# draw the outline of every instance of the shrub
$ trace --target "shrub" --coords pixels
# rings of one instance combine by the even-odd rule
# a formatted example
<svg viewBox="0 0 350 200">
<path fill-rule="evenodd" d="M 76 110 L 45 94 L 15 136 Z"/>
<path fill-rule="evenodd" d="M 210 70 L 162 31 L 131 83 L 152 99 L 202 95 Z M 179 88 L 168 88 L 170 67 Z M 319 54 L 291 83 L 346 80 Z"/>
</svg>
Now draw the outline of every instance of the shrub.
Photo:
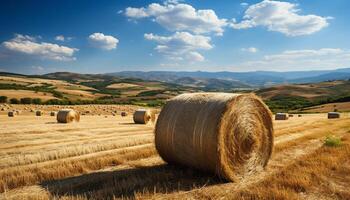
<svg viewBox="0 0 350 200">
<path fill-rule="evenodd" d="M 331 147 L 336 147 L 341 145 L 341 139 L 339 137 L 333 136 L 327 136 L 324 142 L 324 145 Z"/>
<path fill-rule="evenodd" d="M 32 99 L 30 98 L 21 98 L 20 101 L 21 104 L 31 104 L 32 103 Z"/>
<path fill-rule="evenodd" d="M 43 101 L 39 98 L 34 98 L 32 101 L 33 104 L 41 104 L 42 102 Z"/>
<path fill-rule="evenodd" d="M 7 101 L 7 96 L 0 96 L 0 103 L 6 103 Z"/>
<path fill-rule="evenodd" d="M 11 98 L 10 101 L 11 104 L 18 104 L 21 102 L 16 98 Z"/>
</svg>

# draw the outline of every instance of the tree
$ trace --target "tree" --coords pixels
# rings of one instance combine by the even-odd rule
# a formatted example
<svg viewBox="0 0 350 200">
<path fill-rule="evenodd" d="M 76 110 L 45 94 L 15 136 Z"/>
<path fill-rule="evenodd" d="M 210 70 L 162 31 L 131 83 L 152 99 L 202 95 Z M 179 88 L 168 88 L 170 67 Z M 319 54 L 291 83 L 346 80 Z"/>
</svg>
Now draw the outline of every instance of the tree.
<svg viewBox="0 0 350 200">
<path fill-rule="evenodd" d="M 6 103 L 7 101 L 7 96 L 0 96 L 0 103 Z"/>
<path fill-rule="evenodd" d="M 16 98 L 11 98 L 10 101 L 11 104 L 18 104 L 21 102 Z"/>
<path fill-rule="evenodd" d="M 21 104 L 31 104 L 32 103 L 32 99 L 27 97 L 25 98 L 21 98 L 20 101 Z"/>
<path fill-rule="evenodd" d="M 39 98 L 34 98 L 32 101 L 33 104 L 41 104 L 42 102 L 43 101 Z"/>
</svg>

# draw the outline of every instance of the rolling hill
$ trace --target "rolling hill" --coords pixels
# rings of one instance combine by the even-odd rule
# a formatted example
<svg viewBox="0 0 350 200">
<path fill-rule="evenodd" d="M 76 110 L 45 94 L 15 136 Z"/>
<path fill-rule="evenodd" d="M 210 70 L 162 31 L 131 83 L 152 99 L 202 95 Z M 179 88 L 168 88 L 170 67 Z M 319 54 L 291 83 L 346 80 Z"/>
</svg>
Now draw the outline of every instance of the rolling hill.
<svg viewBox="0 0 350 200">
<path fill-rule="evenodd" d="M 282 110 L 280 111 L 297 110 L 301 111 L 305 110 L 305 108 L 328 103 L 345 102 L 350 102 L 350 81 L 327 81 L 325 82 L 314 83 L 306 84 L 300 84 L 280 85 L 262 89 L 256 91 L 255 93 L 263 98 L 268 105 L 275 111 Z"/>
<path fill-rule="evenodd" d="M 182 93 L 207 91 L 212 92 L 255 92 L 259 97 L 260 95 L 273 111 L 303 111 L 310 107 L 328 103 L 350 102 L 350 81 L 344 80 L 297 84 L 285 84 L 256 89 L 239 81 L 214 78 L 195 78 L 187 76 L 181 77 L 168 75 L 168 82 L 152 80 L 143 76 L 146 80 L 139 78 L 132 78 L 124 76 L 118 76 L 107 74 L 82 74 L 66 72 L 58 72 L 44 75 L 26 75 L 6 73 L 0 73 L 0 96 L 7 96 L 8 100 L 12 98 L 40 98 L 43 103 L 50 104 L 126 104 L 130 104 L 154 106 L 159 106 L 163 104 L 165 100 Z M 319 76 L 328 76 L 330 72 Z M 297 73 L 289 76 L 297 77 Z"/>
</svg>

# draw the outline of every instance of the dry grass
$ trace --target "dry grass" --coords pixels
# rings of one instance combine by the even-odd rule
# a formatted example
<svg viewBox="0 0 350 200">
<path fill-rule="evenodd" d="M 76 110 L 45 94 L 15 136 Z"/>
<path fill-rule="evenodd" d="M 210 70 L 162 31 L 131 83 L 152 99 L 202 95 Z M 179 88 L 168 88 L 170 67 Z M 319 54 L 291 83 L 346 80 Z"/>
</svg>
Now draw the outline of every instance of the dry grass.
<svg viewBox="0 0 350 200">
<path fill-rule="evenodd" d="M 24 97 L 35 98 L 39 98 L 45 101 L 47 100 L 54 99 L 58 99 L 54 97 L 53 96 L 51 93 L 36 92 L 28 90 L 1 90 L 1 94 L 2 96 L 6 96 L 9 98 L 7 99 L 15 98 L 19 99 Z"/>
<path fill-rule="evenodd" d="M 333 103 L 325 104 L 318 106 L 310 107 L 302 111 L 305 112 L 331 112 L 335 110 L 336 109 L 340 112 L 349 112 L 350 110 L 350 102 L 344 102 L 340 103 Z"/>
<path fill-rule="evenodd" d="M 275 145 L 274 152 L 266 170 L 254 177 L 249 177 L 237 183 L 230 183 L 219 179 L 212 175 L 188 168 L 169 165 L 165 164 L 156 153 L 153 143 L 153 124 L 145 125 L 135 125 L 131 116 L 125 117 L 115 116 L 106 118 L 102 116 L 82 116 L 80 123 L 64 124 L 57 124 L 55 118 L 47 115 L 37 118 L 27 110 L 21 115 L 9 119 L 4 112 L 0 114 L 0 126 L 0 199 L 118 199 L 122 198 L 155 199 L 215 199 L 219 198 L 232 199 L 350 199 L 347 187 L 350 183 L 350 150 L 350 118 L 343 118 L 332 120 L 326 120 L 327 114 L 305 115 L 300 118 L 294 117 L 287 121 L 275 121 Z M 137 107 L 119 106 L 89 106 L 74 106 L 78 110 L 89 110 L 93 113 L 103 113 L 115 109 L 131 112 Z M 328 147 L 323 145 L 327 135 L 333 135 L 342 139 L 342 145 L 338 147 Z M 50 112 L 54 108 L 50 106 L 34 108 Z M 13 108 L 24 110 L 20 105 Z"/>
</svg>

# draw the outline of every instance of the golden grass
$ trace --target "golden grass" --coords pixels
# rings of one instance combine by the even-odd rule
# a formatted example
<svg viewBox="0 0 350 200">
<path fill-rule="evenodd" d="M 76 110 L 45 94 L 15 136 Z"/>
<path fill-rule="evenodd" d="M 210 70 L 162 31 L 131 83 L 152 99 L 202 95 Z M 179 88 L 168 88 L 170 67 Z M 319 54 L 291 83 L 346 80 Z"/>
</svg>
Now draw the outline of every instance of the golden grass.
<svg viewBox="0 0 350 200">
<path fill-rule="evenodd" d="M 33 98 L 39 98 L 43 100 L 44 101 L 52 99 L 58 99 L 55 97 L 50 93 L 37 92 L 28 90 L 0 90 L 2 96 L 6 96 L 9 98 L 7 99 L 16 98 L 18 99 L 26 97 Z"/>
<path fill-rule="evenodd" d="M 267 169 L 254 177 L 250 177 L 238 183 L 229 183 L 219 179 L 213 175 L 184 167 L 174 166 L 165 164 L 156 153 L 153 143 L 153 125 L 134 125 L 131 116 L 126 117 L 82 116 L 80 123 L 66 124 L 62 125 L 55 122 L 55 118 L 45 115 L 39 119 L 35 118 L 32 112 L 29 116 L 25 113 L 12 119 L 0 114 L 0 128 L 0 199 L 118 199 L 122 198 L 155 199 L 215 199 L 219 198 L 234 199 L 318 199 L 322 197 L 342 199 L 349 199 L 349 193 L 346 186 L 350 185 L 349 175 L 350 165 L 350 135 L 350 118 L 343 118 L 332 120 L 326 120 L 326 114 L 310 115 L 304 115 L 300 118 L 294 117 L 287 121 L 275 121 L 275 148 Z M 335 148 L 326 147 L 322 146 L 326 135 L 335 135 L 343 138 L 343 146 Z M 95 105 L 95 110 L 100 112 L 117 108 L 112 106 L 101 106 Z M 53 110 L 51 106 L 43 106 L 37 109 L 46 110 Z M 88 109 L 88 106 L 74 106 L 74 109 Z M 121 105 L 120 110 L 135 109 L 129 107 L 123 108 Z"/>
</svg>

